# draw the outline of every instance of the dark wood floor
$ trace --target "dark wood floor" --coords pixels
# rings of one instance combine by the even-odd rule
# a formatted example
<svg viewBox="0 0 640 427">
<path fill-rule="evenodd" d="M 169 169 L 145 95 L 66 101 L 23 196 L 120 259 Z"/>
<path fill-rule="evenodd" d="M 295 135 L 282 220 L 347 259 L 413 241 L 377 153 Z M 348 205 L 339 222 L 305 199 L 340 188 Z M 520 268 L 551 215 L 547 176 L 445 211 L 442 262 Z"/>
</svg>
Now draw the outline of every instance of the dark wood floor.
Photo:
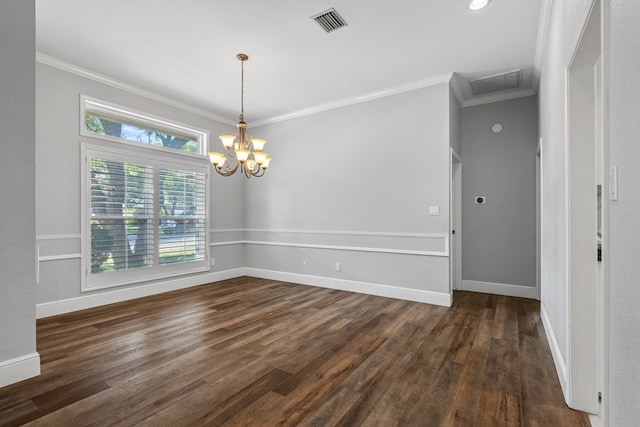
<svg viewBox="0 0 640 427">
<path fill-rule="evenodd" d="M 37 340 L 42 362 L 42 376 L 0 389 L 0 425 L 84 426 L 133 425 L 161 426 L 246 425 L 375 426 L 589 426 L 587 415 L 566 408 L 539 315 L 539 303 L 530 300 L 465 292 L 456 293 L 453 309 L 442 307 L 245 277 L 40 320 L 37 325 Z"/>
</svg>

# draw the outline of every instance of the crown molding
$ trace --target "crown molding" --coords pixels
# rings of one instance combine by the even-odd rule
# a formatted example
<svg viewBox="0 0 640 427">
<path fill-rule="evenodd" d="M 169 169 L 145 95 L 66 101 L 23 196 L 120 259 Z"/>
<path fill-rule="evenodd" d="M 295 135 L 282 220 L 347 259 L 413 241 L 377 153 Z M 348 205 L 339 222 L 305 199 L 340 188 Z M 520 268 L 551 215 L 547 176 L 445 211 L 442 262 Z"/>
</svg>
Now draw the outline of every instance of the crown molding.
<svg viewBox="0 0 640 427">
<path fill-rule="evenodd" d="M 229 125 L 235 125 L 235 122 L 221 116 L 215 114 L 175 100 L 152 91 L 147 90 L 131 84 L 120 81 L 104 75 L 47 55 L 39 52 L 36 52 L 36 62 L 85 78 L 109 86 L 174 107 Z"/>
<path fill-rule="evenodd" d="M 538 28 L 536 44 L 536 49 L 534 57 L 533 71 L 532 90 L 537 91 L 539 83 L 541 70 L 544 57 L 544 53 L 546 45 L 547 34 L 550 20 L 553 0 L 542 0 Z"/>
<path fill-rule="evenodd" d="M 499 93 L 477 97 L 472 98 L 464 101 L 462 107 L 466 107 L 497 102 L 514 99 L 535 95 L 537 92 L 533 89 L 519 89 L 521 90 L 506 91 Z"/>
<path fill-rule="evenodd" d="M 350 97 L 315 106 L 257 121 L 252 123 L 252 129 L 256 127 L 306 116 L 326 111 L 369 101 L 427 87 L 450 82 L 453 76 L 453 72 L 444 74 L 425 79 L 420 80 L 399 85 L 376 91 Z"/>
</svg>

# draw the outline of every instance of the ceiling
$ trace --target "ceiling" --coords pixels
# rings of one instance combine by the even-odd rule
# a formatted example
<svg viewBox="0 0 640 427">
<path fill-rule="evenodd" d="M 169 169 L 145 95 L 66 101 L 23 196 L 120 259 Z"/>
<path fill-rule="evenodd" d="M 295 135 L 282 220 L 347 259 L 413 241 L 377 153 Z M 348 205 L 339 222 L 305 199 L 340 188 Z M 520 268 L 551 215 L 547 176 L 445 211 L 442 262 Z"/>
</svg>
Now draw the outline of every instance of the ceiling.
<svg viewBox="0 0 640 427">
<path fill-rule="evenodd" d="M 141 90 L 163 96 L 233 122 L 237 120 L 240 107 L 240 63 L 236 58 L 236 53 L 245 52 L 250 58 L 245 65 L 245 111 L 247 121 L 265 123 L 337 103 L 423 86 L 445 79 L 454 71 L 458 97 L 467 105 L 535 93 L 538 34 L 542 0 L 493 0 L 487 8 L 474 13 L 466 8 L 467 0 L 268 0 L 182 0 L 112 0 L 108 2 L 93 0 L 36 0 L 36 44 L 39 61 L 61 64 L 101 75 Z M 474 98 L 468 81 L 517 69 L 522 69 L 520 88 Z M 337 10 L 349 26 L 326 34 L 310 17 L 332 7 Z"/>
</svg>

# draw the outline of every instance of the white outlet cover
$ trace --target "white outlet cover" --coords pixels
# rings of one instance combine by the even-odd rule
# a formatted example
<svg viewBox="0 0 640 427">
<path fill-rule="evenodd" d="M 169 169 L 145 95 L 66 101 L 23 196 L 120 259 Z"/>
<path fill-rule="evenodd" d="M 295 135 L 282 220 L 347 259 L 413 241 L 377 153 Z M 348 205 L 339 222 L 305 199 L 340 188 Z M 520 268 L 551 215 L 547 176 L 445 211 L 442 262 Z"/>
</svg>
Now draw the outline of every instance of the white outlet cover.
<svg viewBox="0 0 640 427">
<path fill-rule="evenodd" d="M 440 211 L 439 206 L 431 206 L 429 210 L 429 214 L 432 216 L 436 216 L 440 215 Z"/>
</svg>

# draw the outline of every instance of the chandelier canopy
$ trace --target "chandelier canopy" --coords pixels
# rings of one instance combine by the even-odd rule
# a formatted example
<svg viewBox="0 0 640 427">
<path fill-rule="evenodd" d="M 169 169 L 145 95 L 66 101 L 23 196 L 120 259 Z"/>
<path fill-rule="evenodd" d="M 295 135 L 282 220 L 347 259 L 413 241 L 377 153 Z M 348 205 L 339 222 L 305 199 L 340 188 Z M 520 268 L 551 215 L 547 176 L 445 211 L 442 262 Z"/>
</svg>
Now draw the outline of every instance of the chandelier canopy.
<svg viewBox="0 0 640 427">
<path fill-rule="evenodd" d="M 266 142 L 264 139 L 253 138 L 248 134 L 247 125 L 244 120 L 244 62 L 250 58 L 246 54 L 240 53 L 236 56 L 241 62 L 241 111 L 237 125 L 238 131 L 238 135 L 221 135 L 220 138 L 226 151 L 226 155 L 219 152 L 209 152 L 208 154 L 211 162 L 218 173 L 224 176 L 228 176 L 233 175 L 236 171 L 241 170 L 247 178 L 263 176 L 270 163 L 271 159 L 268 154 L 262 151 Z M 233 166 L 227 162 L 227 158 L 235 158 L 236 160 Z"/>
</svg>

